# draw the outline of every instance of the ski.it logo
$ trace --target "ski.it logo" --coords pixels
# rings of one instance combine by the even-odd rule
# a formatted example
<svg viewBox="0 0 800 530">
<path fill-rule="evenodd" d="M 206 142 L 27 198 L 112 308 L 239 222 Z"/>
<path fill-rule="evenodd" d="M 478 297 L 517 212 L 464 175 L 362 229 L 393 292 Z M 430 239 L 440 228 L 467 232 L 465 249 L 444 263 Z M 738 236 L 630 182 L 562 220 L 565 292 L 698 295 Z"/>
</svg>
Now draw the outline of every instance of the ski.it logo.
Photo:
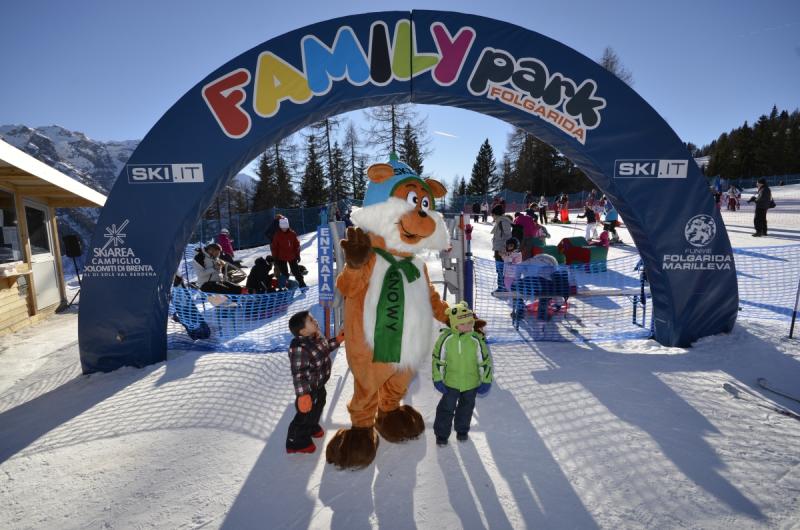
<svg viewBox="0 0 800 530">
<path fill-rule="evenodd" d="M 688 166 L 688 160 L 669 160 L 647 159 L 635 159 L 631 160 L 615 160 L 614 173 L 614 178 L 667 178 L 671 179 L 682 178 L 687 178 Z"/>
<path fill-rule="evenodd" d="M 204 182 L 203 168 L 202 164 L 146 164 L 142 165 L 126 165 L 128 182 L 133 184 L 146 183 L 200 183 Z"/>
</svg>

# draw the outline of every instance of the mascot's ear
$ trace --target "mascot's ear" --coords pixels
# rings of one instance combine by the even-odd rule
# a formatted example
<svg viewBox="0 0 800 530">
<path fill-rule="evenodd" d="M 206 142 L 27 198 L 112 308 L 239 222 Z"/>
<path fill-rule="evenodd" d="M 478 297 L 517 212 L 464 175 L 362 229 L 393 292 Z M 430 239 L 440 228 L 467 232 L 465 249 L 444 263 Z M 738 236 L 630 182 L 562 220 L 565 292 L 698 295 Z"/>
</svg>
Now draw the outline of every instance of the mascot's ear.
<svg viewBox="0 0 800 530">
<path fill-rule="evenodd" d="M 382 182 L 394 176 L 394 169 L 391 165 L 384 163 L 378 163 L 372 165 L 368 168 L 367 173 L 369 180 L 376 183 Z"/>
<path fill-rule="evenodd" d="M 425 181 L 431 189 L 435 198 L 440 198 L 445 196 L 447 192 L 446 188 L 442 184 L 436 180 L 428 178 L 425 179 Z"/>
</svg>

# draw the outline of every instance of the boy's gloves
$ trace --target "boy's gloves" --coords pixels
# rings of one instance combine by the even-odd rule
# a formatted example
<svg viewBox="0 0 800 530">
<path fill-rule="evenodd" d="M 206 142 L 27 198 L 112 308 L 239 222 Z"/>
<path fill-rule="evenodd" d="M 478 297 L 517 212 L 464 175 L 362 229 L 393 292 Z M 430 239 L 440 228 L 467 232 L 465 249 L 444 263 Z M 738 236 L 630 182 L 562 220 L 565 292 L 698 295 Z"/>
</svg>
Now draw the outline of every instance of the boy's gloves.
<svg viewBox="0 0 800 530">
<path fill-rule="evenodd" d="M 343 329 L 336 335 L 336 339 L 339 344 L 343 343 L 345 340 L 345 336 L 344 329 Z"/>
<path fill-rule="evenodd" d="M 448 391 L 447 390 L 445 384 L 441 381 L 435 381 L 434 384 L 435 389 L 441 393 L 444 394 Z"/>
<path fill-rule="evenodd" d="M 297 406 L 298 410 L 302 413 L 307 413 L 311 410 L 312 406 L 312 400 L 310 394 L 303 394 L 297 398 Z"/>
<path fill-rule="evenodd" d="M 480 396 L 486 395 L 489 391 L 491 387 L 491 383 L 481 383 L 477 390 L 477 394 L 482 395 Z"/>
</svg>

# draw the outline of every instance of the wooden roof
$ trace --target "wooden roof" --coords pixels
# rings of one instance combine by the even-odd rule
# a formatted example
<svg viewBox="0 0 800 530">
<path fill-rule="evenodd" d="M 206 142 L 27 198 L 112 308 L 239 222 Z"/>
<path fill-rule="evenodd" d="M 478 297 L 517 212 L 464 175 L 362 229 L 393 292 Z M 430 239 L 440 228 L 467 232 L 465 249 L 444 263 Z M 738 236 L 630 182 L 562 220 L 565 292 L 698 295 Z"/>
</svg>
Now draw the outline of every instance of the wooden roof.
<svg viewBox="0 0 800 530">
<path fill-rule="evenodd" d="M 0 139 L 0 186 L 54 207 L 100 207 L 104 205 L 106 200 L 105 196 L 53 168 L 5 142 Z"/>
</svg>

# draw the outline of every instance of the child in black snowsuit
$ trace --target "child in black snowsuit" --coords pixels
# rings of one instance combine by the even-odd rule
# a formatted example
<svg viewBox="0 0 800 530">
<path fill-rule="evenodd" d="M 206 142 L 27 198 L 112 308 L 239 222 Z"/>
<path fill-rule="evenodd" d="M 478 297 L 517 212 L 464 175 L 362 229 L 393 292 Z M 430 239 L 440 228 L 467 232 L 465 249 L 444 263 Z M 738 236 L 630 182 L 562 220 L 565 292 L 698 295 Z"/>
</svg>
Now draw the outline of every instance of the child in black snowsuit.
<svg viewBox="0 0 800 530">
<path fill-rule="evenodd" d="M 261 257 L 257 258 L 247 277 L 246 286 L 250 294 L 260 294 L 274 292 L 272 281 L 274 278 L 271 272 L 274 261 L 271 255 L 264 258 Z"/>
<path fill-rule="evenodd" d="M 326 400 L 325 384 L 330 377 L 332 363 L 329 355 L 344 341 L 342 332 L 335 338 L 327 339 L 323 336 L 316 320 L 308 311 L 302 311 L 292 316 L 289 321 L 289 327 L 294 337 L 289 348 L 289 357 L 296 398 L 295 404 L 297 412 L 288 429 L 286 444 L 286 453 L 313 453 L 317 448 L 311 439 L 324 437 L 324 431 L 319 422 Z"/>
</svg>

